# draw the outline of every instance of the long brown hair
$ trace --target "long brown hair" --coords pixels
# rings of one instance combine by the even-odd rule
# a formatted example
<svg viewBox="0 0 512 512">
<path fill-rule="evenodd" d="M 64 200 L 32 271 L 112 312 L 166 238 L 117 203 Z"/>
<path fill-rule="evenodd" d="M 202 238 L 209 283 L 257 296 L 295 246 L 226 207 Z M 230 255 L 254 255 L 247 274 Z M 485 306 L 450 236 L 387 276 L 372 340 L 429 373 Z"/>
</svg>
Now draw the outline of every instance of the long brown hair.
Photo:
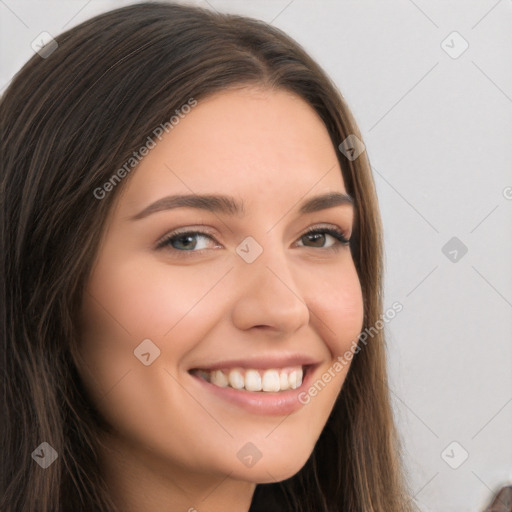
<svg viewBox="0 0 512 512">
<path fill-rule="evenodd" d="M 329 78 L 298 44 L 281 31 L 258 20 L 169 3 L 140 3 L 101 14 L 58 36 L 46 55 L 34 55 L 14 78 L 0 102 L 1 194 L 1 397 L 0 509 L 5 512 L 116 511 L 103 479 L 99 462 L 98 429 L 105 425 L 86 395 L 72 358 L 78 338 L 77 315 L 107 215 L 127 178 L 100 201 L 94 194 L 144 142 L 154 130 L 192 97 L 198 100 L 231 87 L 254 85 L 292 91 L 309 103 L 321 117 L 336 148 L 350 133 L 362 138 L 344 99 Z M 404 481 L 399 438 L 396 432 L 387 385 L 384 337 L 381 329 L 355 357 L 335 406 L 309 460 L 296 475 L 282 482 L 257 485 L 251 510 L 385 512 L 409 512 L 414 509 Z M 382 229 L 372 175 L 366 152 L 353 161 L 337 151 L 346 190 L 354 198 L 356 214 L 351 249 L 363 292 L 365 329 L 373 326 L 382 317 Z M 49 442 L 59 457 L 44 470 L 30 456 L 42 442 Z"/>
</svg>

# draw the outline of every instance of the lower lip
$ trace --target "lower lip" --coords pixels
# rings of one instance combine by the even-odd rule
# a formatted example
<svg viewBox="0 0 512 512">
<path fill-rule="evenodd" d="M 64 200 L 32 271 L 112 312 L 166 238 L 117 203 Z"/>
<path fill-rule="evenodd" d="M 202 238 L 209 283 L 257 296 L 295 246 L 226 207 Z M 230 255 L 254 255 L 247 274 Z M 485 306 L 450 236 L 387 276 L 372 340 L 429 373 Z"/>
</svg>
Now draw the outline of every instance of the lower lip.
<svg viewBox="0 0 512 512">
<path fill-rule="evenodd" d="M 217 386 L 209 382 L 198 376 L 189 373 L 205 390 L 213 394 L 254 414 L 275 416 L 284 415 L 288 415 L 298 410 L 304 405 L 299 400 L 299 394 L 308 388 L 313 376 L 316 366 L 309 366 L 305 374 L 302 384 L 297 389 L 277 392 L 255 392 L 239 390 L 229 387 L 223 387 Z"/>
</svg>

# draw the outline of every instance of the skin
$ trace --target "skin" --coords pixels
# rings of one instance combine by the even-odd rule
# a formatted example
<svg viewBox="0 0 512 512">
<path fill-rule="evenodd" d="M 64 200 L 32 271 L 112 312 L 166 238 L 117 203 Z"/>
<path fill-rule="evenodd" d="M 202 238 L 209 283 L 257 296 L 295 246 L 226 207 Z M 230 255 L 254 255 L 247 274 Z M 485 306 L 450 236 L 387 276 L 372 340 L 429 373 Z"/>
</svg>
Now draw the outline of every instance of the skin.
<svg viewBox="0 0 512 512">
<path fill-rule="evenodd" d="M 103 436 L 102 462 L 110 491 L 121 510 L 134 511 L 247 512 L 257 483 L 285 480 L 298 472 L 308 459 L 334 405 L 350 365 L 346 366 L 306 405 L 286 417 L 250 413 L 202 390 L 186 370 L 216 361 L 254 356 L 301 353 L 313 356 L 320 364 L 315 370 L 316 381 L 358 337 L 364 320 L 361 288 L 349 247 L 338 244 L 330 234 L 318 242 L 303 233 L 310 227 L 337 227 L 350 236 L 354 220 L 352 205 L 340 205 L 312 213 L 298 214 L 299 205 L 310 197 L 328 192 L 346 192 L 335 150 L 320 118 L 304 100 L 286 91 L 243 88 L 221 92 L 201 101 L 151 150 L 129 177 L 109 216 L 83 301 L 78 369 L 91 398 L 115 432 Z M 150 204 L 169 194 L 226 194 L 244 200 L 245 214 L 239 217 L 189 207 L 160 211 L 137 220 L 130 219 Z M 157 249 L 158 241 L 177 228 L 206 229 L 213 239 L 197 235 L 187 249 L 180 243 Z M 237 254 L 236 247 L 249 235 L 263 247 L 263 253 L 250 265 Z M 160 349 L 160 356 L 147 367 L 132 352 L 147 337 Z M 249 441 L 263 454 L 253 467 L 243 465 L 236 454 Z"/>
</svg>

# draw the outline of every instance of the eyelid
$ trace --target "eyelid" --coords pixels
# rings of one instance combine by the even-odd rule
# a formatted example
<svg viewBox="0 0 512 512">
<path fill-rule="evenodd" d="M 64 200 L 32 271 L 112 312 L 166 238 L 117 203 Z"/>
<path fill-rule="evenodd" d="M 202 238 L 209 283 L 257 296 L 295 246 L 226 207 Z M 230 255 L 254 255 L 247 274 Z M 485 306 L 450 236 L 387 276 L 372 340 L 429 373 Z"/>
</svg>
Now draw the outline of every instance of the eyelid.
<svg viewBox="0 0 512 512">
<path fill-rule="evenodd" d="M 216 243 L 220 245 L 216 239 L 213 233 L 207 230 L 209 229 L 204 226 L 199 227 L 189 226 L 191 227 L 178 228 L 168 233 L 161 238 L 156 244 L 156 249 L 164 248 L 167 242 L 173 238 L 182 235 L 186 235 L 191 234 L 196 235 L 202 235 L 206 237 L 210 238 Z M 201 252 L 199 251 L 187 251 L 190 252 Z M 188 252 L 186 251 L 176 251 L 179 252 Z"/>
<path fill-rule="evenodd" d="M 184 235 L 203 236 L 210 239 L 216 244 L 222 246 L 217 240 L 212 229 L 202 225 L 195 227 L 194 225 L 176 229 L 168 233 L 157 242 L 156 247 L 157 251 L 166 249 L 176 257 L 193 257 L 192 255 L 202 254 L 207 249 L 189 250 L 184 250 L 176 249 L 170 246 L 170 242 L 175 238 Z M 336 224 L 324 223 L 319 224 L 314 224 L 303 231 L 298 237 L 295 243 L 296 244 L 305 236 L 320 232 L 324 232 L 335 239 L 335 243 L 327 247 L 312 247 L 304 245 L 298 246 L 328 252 L 336 252 L 345 247 L 349 247 L 352 233 L 352 228 L 346 229 Z"/>
<path fill-rule="evenodd" d="M 326 233 L 337 240 L 341 245 L 349 245 L 351 238 L 351 230 L 345 230 L 335 225 L 322 226 L 314 226 L 308 229 L 300 235 L 299 240 L 303 237 L 310 234 L 321 233 Z"/>
</svg>

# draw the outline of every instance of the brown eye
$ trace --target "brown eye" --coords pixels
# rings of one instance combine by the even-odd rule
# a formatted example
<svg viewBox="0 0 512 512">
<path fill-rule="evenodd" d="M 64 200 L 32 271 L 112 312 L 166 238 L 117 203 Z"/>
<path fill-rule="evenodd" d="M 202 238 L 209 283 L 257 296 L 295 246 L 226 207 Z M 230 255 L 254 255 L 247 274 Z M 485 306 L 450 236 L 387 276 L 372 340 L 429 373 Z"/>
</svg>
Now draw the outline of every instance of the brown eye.
<svg viewBox="0 0 512 512">
<path fill-rule="evenodd" d="M 308 240 L 314 245 L 308 245 L 308 247 L 332 249 L 339 245 L 345 246 L 349 244 L 350 242 L 342 231 L 335 228 L 316 228 L 310 230 L 301 236 L 301 240 Z M 334 243 L 327 246 L 323 246 L 328 239 L 327 236 L 335 239 Z"/>
</svg>

